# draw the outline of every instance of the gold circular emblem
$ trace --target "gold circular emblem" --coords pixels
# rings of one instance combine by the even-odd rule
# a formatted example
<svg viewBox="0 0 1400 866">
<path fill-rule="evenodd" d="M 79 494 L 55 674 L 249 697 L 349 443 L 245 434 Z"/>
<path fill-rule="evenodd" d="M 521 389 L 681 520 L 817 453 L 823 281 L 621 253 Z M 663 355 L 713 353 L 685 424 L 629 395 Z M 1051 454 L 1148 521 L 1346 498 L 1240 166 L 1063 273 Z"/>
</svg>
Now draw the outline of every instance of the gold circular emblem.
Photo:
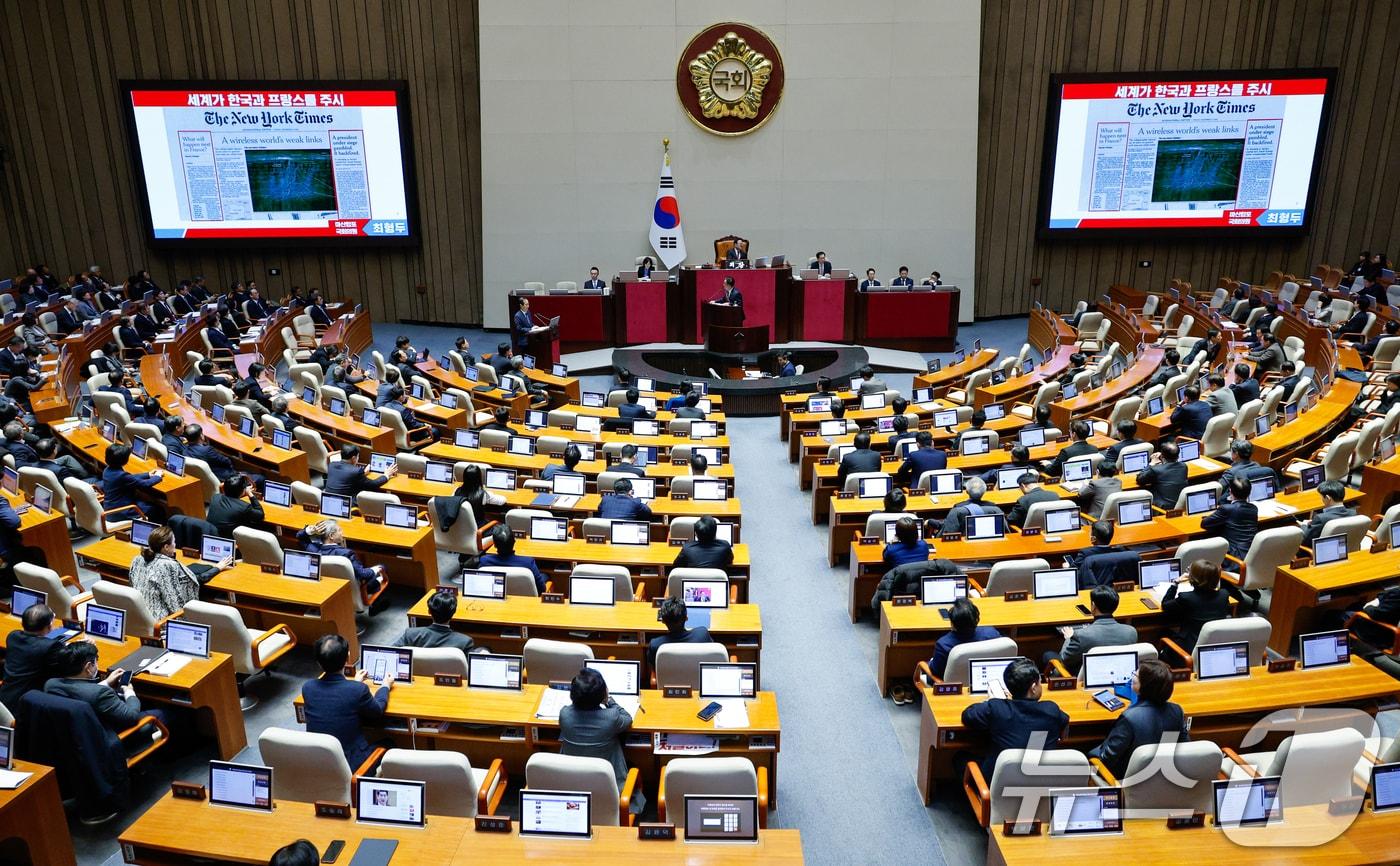
<svg viewBox="0 0 1400 866">
<path fill-rule="evenodd" d="M 766 121 L 780 101 L 784 79 L 782 64 L 776 47 L 768 37 L 749 25 L 722 23 L 707 28 L 691 40 L 679 59 L 677 73 L 678 95 L 690 118 L 706 130 L 723 135 L 741 135 L 755 130 Z"/>
</svg>

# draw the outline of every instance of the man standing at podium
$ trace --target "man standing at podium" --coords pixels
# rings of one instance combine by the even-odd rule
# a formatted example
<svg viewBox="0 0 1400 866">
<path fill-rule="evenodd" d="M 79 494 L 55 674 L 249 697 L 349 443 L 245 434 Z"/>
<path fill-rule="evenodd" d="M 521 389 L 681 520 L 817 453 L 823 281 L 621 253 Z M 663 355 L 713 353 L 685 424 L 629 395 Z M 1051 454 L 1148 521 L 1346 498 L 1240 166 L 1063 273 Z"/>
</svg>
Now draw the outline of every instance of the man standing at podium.
<svg viewBox="0 0 1400 866">
<path fill-rule="evenodd" d="M 738 308 L 742 314 L 744 305 L 742 293 L 738 290 L 732 277 L 728 277 L 724 278 L 725 293 L 721 302 Z"/>
<path fill-rule="evenodd" d="M 529 299 L 522 296 L 519 300 L 519 308 L 514 315 L 512 324 L 514 332 L 514 345 L 517 351 L 524 352 L 527 348 L 528 335 L 533 326 L 533 322 L 529 311 L 530 307 Z"/>
<path fill-rule="evenodd" d="M 818 251 L 815 255 L 814 269 L 819 277 L 826 276 L 830 276 L 832 269 L 832 265 L 827 259 L 824 251 Z"/>
<path fill-rule="evenodd" d="M 590 269 L 590 278 L 584 284 L 583 288 L 586 290 L 596 290 L 600 291 L 605 288 L 605 284 L 600 278 L 599 268 L 595 266 Z"/>
</svg>

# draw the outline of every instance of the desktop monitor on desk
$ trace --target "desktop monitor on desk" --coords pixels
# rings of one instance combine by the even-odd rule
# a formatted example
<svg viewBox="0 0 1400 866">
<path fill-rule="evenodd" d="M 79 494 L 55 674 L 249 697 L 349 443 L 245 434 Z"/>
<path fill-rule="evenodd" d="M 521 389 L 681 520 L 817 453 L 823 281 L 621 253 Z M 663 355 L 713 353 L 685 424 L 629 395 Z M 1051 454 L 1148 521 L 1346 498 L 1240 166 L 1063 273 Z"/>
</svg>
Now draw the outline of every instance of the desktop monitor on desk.
<svg viewBox="0 0 1400 866">
<path fill-rule="evenodd" d="M 958 423 L 958 414 L 956 410 L 949 409 L 936 411 L 933 415 L 933 426 L 943 428 L 950 428 L 955 427 Z"/>
<path fill-rule="evenodd" d="M 419 781 L 389 779 L 375 776 L 360 776 L 355 779 L 357 792 L 356 811 L 358 821 L 365 823 L 376 823 L 412 827 L 425 827 L 425 782 Z"/>
<path fill-rule="evenodd" d="M 1078 595 L 1077 572 L 1074 568 L 1039 570 L 1033 572 L 1033 597 L 1037 600 L 1074 597 Z"/>
<path fill-rule="evenodd" d="M 520 793 L 520 820 L 518 833 L 522 836 L 558 836 L 585 839 L 591 838 L 591 794 L 586 792 L 575 792 L 523 789 Z"/>
<path fill-rule="evenodd" d="M 725 579 L 687 578 L 681 580 L 681 599 L 688 607 L 711 608 L 727 608 L 729 604 L 729 581 Z"/>
<path fill-rule="evenodd" d="M 610 576 L 590 576 L 576 575 L 571 577 L 569 585 L 569 602 L 573 605 L 588 605 L 611 606 L 615 605 L 615 587 L 614 578 Z"/>
<path fill-rule="evenodd" d="M 734 699 L 739 698 L 750 699 L 756 697 L 756 663 L 707 663 L 701 662 L 700 667 L 700 697 L 704 699 Z"/>
<path fill-rule="evenodd" d="M 1061 533 L 1078 531 L 1081 526 L 1081 514 L 1076 505 L 1070 505 L 1066 507 L 1059 507 L 1047 509 L 1044 513 L 1044 532 L 1049 535 Z"/>
<path fill-rule="evenodd" d="M 1229 829 L 1255 825 L 1264 825 L 1283 818 L 1283 804 L 1280 794 L 1281 776 L 1258 776 L 1256 777 L 1213 781 L 1214 822 L 1217 827 Z"/>
<path fill-rule="evenodd" d="M 273 771 L 271 767 L 220 761 L 209 761 L 209 802 L 214 805 L 269 811 L 273 809 L 272 787 Z"/>
<path fill-rule="evenodd" d="M 649 525 L 647 521 L 640 521 L 620 519 L 613 519 L 610 524 L 610 543 L 621 545 L 646 545 L 650 543 L 649 532 Z"/>
<path fill-rule="evenodd" d="M 1138 564 L 1139 576 L 1138 582 L 1141 590 L 1149 590 L 1161 583 L 1174 582 L 1180 578 L 1180 562 L 1175 558 L 1162 560 L 1140 561 Z"/>
<path fill-rule="evenodd" d="M 924 606 L 948 606 L 953 604 L 958 598 L 968 598 L 968 579 L 964 576 L 926 576 L 921 579 L 921 601 Z"/>
<path fill-rule="evenodd" d="M 965 516 L 966 537 L 969 541 L 988 540 L 999 540 L 1005 537 L 1006 531 L 1005 516 L 1000 514 L 982 515 L 970 515 Z"/>
<path fill-rule="evenodd" d="M 1089 689 L 1111 688 L 1118 685 L 1130 682 L 1139 665 L 1136 651 L 1129 650 L 1122 652 L 1085 653 L 1082 662 L 1082 674 L 1085 687 Z"/>
<path fill-rule="evenodd" d="M 480 688 L 518 691 L 522 691 L 522 682 L 523 656 L 472 653 L 467 655 L 468 669 L 467 683 L 469 688 Z"/>
</svg>

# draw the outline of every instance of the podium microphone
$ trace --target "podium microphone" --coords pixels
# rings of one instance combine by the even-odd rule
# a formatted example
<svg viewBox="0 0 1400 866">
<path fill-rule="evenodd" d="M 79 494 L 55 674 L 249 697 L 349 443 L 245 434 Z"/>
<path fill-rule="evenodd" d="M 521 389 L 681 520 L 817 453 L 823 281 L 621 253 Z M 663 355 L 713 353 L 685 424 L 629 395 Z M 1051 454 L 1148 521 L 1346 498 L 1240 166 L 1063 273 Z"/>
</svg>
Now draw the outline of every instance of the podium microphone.
<svg viewBox="0 0 1400 866">
<path fill-rule="evenodd" d="M 531 313 L 536 325 L 544 326 L 548 325 L 550 320 L 542 315 L 537 313 Z"/>
</svg>

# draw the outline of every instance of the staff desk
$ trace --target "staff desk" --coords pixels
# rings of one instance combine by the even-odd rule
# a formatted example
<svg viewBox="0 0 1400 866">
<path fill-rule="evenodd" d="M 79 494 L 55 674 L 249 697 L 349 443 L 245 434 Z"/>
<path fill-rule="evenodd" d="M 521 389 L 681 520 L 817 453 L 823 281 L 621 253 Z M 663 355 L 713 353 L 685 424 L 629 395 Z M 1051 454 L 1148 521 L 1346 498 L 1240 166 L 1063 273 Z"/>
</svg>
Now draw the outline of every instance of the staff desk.
<svg viewBox="0 0 1400 866">
<path fill-rule="evenodd" d="M 1179 862 L 1181 852 L 1197 863 L 1228 863 L 1240 866 L 1356 866 L 1388 861 L 1394 852 L 1396 834 L 1400 832 L 1400 814 L 1365 811 L 1354 818 L 1331 816 L 1326 806 L 1288 806 L 1284 821 L 1267 828 L 1251 828 L 1226 834 L 1209 825 L 1185 830 L 1168 829 L 1163 819 L 1128 819 L 1122 834 L 1059 838 L 1047 836 L 1007 837 L 997 828 L 989 832 L 987 866 L 1082 866 L 1085 862 L 1163 864 Z M 1300 844 L 1288 848 L 1289 840 L 1311 842 L 1316 831 L 1346 830 L 1323 845 Z M 1251 839 L 1256 840 L 1247 845 L 1240 842 Z"/>
<path fill-rule="evenodd" d="M 634 583 L 643 585 L 648 599 L 663 595 L 667 578 L 681 547 L 664 542 L 653 542 L 646 545 L 619 545 L 591 542 L 583 538 L 572 537 L 565 541 L 535 541 L 528 538 L 516 538 L 515 554 L 534 557 L 542 573 L 553 580 L 553 591 L 568 594 L 570 573 L 576 564 L 607 564 L 624 566 L 631 572 Z M 748 544 L 733 544 L 733 563 L 726 571 L 737 592 L 737 601 L 745 604 L 748 600 L 751 563 Z"/>
<path fill-rule="evenodd" d="M 221 759 L 230 760 L 247 745 L 246 731 L 237 688 L 233 660 L 229 655 L 213 651 L 208 659 L 195 658 L 169 677 L 137 673 L 131 682 L 144 705 L 152 701 L 195 711 L 199 732 L 216 738 Z M 98 638 L 91 639 L 98 649 L 99 670 L 107 671 L 143 645 L 137 637 L 127 637 L 121 641 Z M 21 629 L 20 619 L 12 614 L 0 615 L 0 648 L 11 632 Z"/>
<path fill-rule="evenodd" d="M 23 546 L 42 549 L 48 567 L 63 575 L 78 576 L 77 563 L 74 555 L 72 542 L 68 535 L 67 520 L 57 509 L 47 514 L 32 507 L 27 507 L 20 515 L 19 541 Z M 0 491 L 16 510 L 26 506 L 27 501 L 23 495 Z M 60 491 L 56 491 L 56 495 L 67 495 Z"/>
<path fill-rule="evenodd" d="M 13 790 L 0 790 L 0 859 L 12 863 L 30 862 L 44 866 L 65 866 L 77 863 L 64 811 L 55 771 L 49 767 L 16 759 L 11 767 L 14 771 L 32 773 L 31 777 Z"/>
<path fill-rule="evenodd" d="M 1254 722 L 1275 711 L 1306 706 L 1359 706 L 1373 711 L 1377 703 L 1400 692 L 1400 684 L 1391 676 L 1355 656 L 1348 665 L 1269 674 L 1265 666 L 1252 667 L 1248 678 L 1176 682 L 1172 698 L 1193 721 L 1191 733 L 1192 740 L 1211 740 L 1222 746 L 1236 747 Z M 982 738 L 967 731 L 962 722 L 963 709 L 986 698 L 982 695 L 935 695 L 931 687 L 919 686 L 924 698 L 921 718 L 917 783 L 925 805 L 931 803 L 937 781 L 960 778 L 963 768 L 960 758 L 981 744 Z M 1069 732 L 1061 747 L 1089 747 L 1100 743 L 1120 714 L 1103 709 L 1084 689 L 1065 691 L 1044 691 L 1041 698 L 1055 703 L 1070 716 Z"/>
<path fill-rule="evenodd" d="M 685 499 L 674 499 L 668 496 L 659 496 L 647 502 L 652 511 L 654 520 L 667 525 L 675 517 L 710 515 L 722 522 L 733 524 L 738 529 L 741 525 L 741 513 L 740 500 L 734 496 L 722 501 Z M 404 503 L 424 504 L 433 496 L 452 496 L 459 485 L 445 482 L 433 482 L 396 473 L 380 491 L 397 495 Z M 572 505 L 552 504 L 546 509 L 558 515 L 579 518 L 596 515 L 602 498 L 600 493 L 585 494 Z M 505 508 L 542 508 L 533 502 L 540 491 L 518 488 L 509 491 L 492 488 L 491 493 L 506 500 Z"/>
<path fill-rule="evenodd" d="M 432 527 L 422 522 L 416 529 L 403 529 L 370 522 L 358 516 L 335 520 L 343 530 L 347 546 L 359 555 L 366 566 L 383 565 L 390 581 L 426 591 L 438 584 L 437 554 Z M 273 531 L 281 536 L 284 546 L 291 544 L 296 547 L 295 537 L 297 532 L 324 519 L 321 515 L 297 505 L 286 507 L 263 502 L 265 519 Z"/>
<path fill-rule="evenodd" d="M 348 414 L 344 416 L 333 414 L 325 407 L 303 401 L 298 394 L 286 394 L 288 411 L 302 423 L 317 430 L 322 436 L 329 439 L 337 446 L 347 444 L 358 446 L 361 450 L 361 456 L 365 457 L 370 452 L 397 453 L 396 439 L 393 431 L 386 427 L 373 427 L 356 420 Z"/>
<path fill-rule="evenodd" d="M 467 753 L 474 765 L 487 766 L 490 760 L 501 758 L 510 774 L 521 774 L 531 753 L 558 748 L 558 720 L 536 718 L 545 684 L 525 683 L 520 691 L 440 686 L 430 677 L 414 677 L 413 683 L 396 685 L 389 696 L 385 729 L 397 743 L 407 746 L 412 742 L 407 719 L 417 719 L 416 748 L 447 749 Z M 778 707 L 774 691 L 760 691 L 748 704 L 749 727 L 719 730 L 713 721 L 701 721 L 696 714 L 710 701 L 701 697 L 663 699 L 661 690 L 641 690 L 641 710 L 633 721 L 632 736 L 624 745 L 628 766 L 638 768 L 648 790 L 655 790 L 661 768 L 670 756 L 653 754 L 653 733 L 713 734 L 721 739 L 718 755 L 748 757 L 756 767 L 768 767 L 770 808 L 777 808 L 777 756 L 781 746 Z M 303 704 L 300 692 L 293 701 L 298 721 L 303 722 Z M 441 721 L 451 726 L 437 733 L 424 724 Z"/>
<path fill-rule="evenodd" d="M 266 864 L 279 847 L 304 837 L 323 853 L 331 841 L 339 839 L 347 843 L 337 863 L 348 864 L 364 839 L 391 839 L 398 843 L 392 862 L 420 866 L 480 866 L 484 864 L 518 864 L 533 860 L 555 863 L 613 864 L 645 861 L 656 866 L 707 866 L 723 864 L 803 864 L 800 834 L 797 830 L 760 830 L 758 844 L 740 845 L 688 844 L 683 841 L 639 841 L 636 828 L 595 826 L 591 840 L 522 837 L 514 830 L 509 833 L 475 833 L 471 819 L 429 815 L 423 829 L 315 817 L 314 804 L 277 799 L 273 811 L 244 810 L 235 812 L 201 801 L 177 799 L 166 793 L 118 837 L 120 844 L 132 854 L 128 862 L 160 866 L 189 863 L 192 859 L 219 864 Z"/>
<path fill-rule="evenodd" d="M 833 567 L 848 553 L 854 539 L 863 534 L 869 517 L 883 509 L 883 499 L 844 498 L 838 495 L 830 499 L 828 561 Z M 956 493 L 932 495 L 925 491 L 910 490 L 906 496 L 907 511 L 923 519 L 944 516 L 956 505 L 966 501 L 967 495 L 960 491 Z M 1228 468 L 1226 464 L 1206 458 L 1201 458 L 1188 464 L 1188 480 L 1192 485 L 1217 478 Z M 983 501 L 1009 511 L 1021 494 L 1018 487 L 1007 490 L 989 489 L 983 497 Z M 1074 501 L 1078 491 L 1072 491 L 1058 484 L 1046 483 L 1045 487 L 1066 502 Z M 1135 475 L 1119 475 L 1125 492 L 1139 489 Z"/>
<path fill-rule="evenodd" d="M 258 565 L 241 561 L 220 572 L 204 585 L 203 600 L 227 603 L 238 609 L 245 624 L 252 628 L 269 629 L 285 623 L 300 642 L 309 645 L 322 635 L 329 633 L 341 634 L 349 643 L 351 656 L 358 654 L 354 603 L 351 593 L 359 590 L 349 581 L 328 577 L 314 581 L 263 572 Z M 87 566 L 98 572 L 103 579 L 129 585 L 129 566 L 141 548 L 115 535 L 96 541 L 82 548 L 79 555 Z M 176 557 L 187 565 L 197 561 L 179 552 Z"/>
<path fill-rule="evenodd" d="M 454 630 L 470 635 L 478 645 L 488 646 L 495 653 L 522 654 L 525 641 L 536 638 L 588 643 L 598 658 L 613 658 L 646 662 L 648 642 L 667 631 L 657 618 L 658 610 L 651 602 L 619 602 L 613 606 L 545 604 L 532 596 L 510 596 L 499 601 L 461 597 L 452 622 Z M 762 627 L 758 605 L 734 604 L 726 608 L 712 610 L 707 630 L 741 662 L 759 663 L 762 644 Z M 427 604 L 431 592 L 410 608 L 407 614 L 412 627 L 432 623 Z"/>
<path fill-rule="evenodd" d="M 1158 370 L 1164 354 L 1164 349 L 1148 347 L 1144 350 L 1131 366 L 1115 379 L 1106 382 L 1099 388 L 1086 390 L 1072 398 L 1057 400 L 1050 404 L 1052 423 L 1061 430 L 1068 430 L 1071 420 L 1091 415 L 1115 403 L 1120 399 L 1142 387 Z"/>
<path fill-rule="evenodd" d="M 450 369 L 440 366 L 435 359 L 414 364 L 417 370 L 440 387 L 449 387 L 461 390 L 471 395 L 473 407 L 478 409 L 505 406 L 510 410 L 511 419 L 523 419 L 530 406 L 530 395 L 525 392 L 515 393 L 506 391 L 494 385 L 473 381 Z"/>
<path fill-rule="evenodd" d="M 156 485 L 144 491 L 151 500 L 163 503 L 172 512 L 203 518 L 205 513 L 202 482 L 191 475 L 179 476 L 164 472 Z M 111 443 L 102 437 L 99 428 L 82 426 L 73 421 L 50 428 L 68 444 L 70 451 L 91 467 L 95 467 L 98 475 L 105 466 L 105 451 Z M 142 459 L 132 456 L 126 465 L 127 471 L 136 474 L 151 472 L 161 468 L 152 459 Z"/>
<path fill-rule="evenodd" d="M 1270 647 L 1283 654 L 1289 654 L 1293 637 L 1322 628 L 1318 621 L 1323 611 L 1339 611 L 1346 607 L 1360 605 L 1374 598 L 1383 588 L 1394 583 L 1400 572 L 1400 549 L 1389 548 L 1372 552 L 1352 552 L 1347 560 L 1324 565 L 1284 566 L 1277 570 L 1268 616 L 1272 624 Z"/>
<path fill-rule="evenodd" d="M 1020 654 L 1039 663 L 1043 651 L 1061 649 L 1064 640 L 1057 627 L 1089 624 L 1094 618 L 1078 608 L 1090 609 L 1090 591 L 1082 590 L 1075 597 L 1007 602 L 1003 596 L 990 596 L 971 599 L 981 614 L 980 624 L 997 628 L 1003 635 L 1016 638 Z M 937 639 L 950 629 L 950 622 L 938 611 L 941 606 L 921 605 L 894 607 L 889 601 L 881 603 L 878 654 L 876 677 L 882 694 L 888 695 L 891 684 L 911 677 L 917 663 L 931 659 Z M 1121 622 L 1126 621 L 1137 628 L 1140 642 L 1151 642 L 1165 630 L 1167 624 L 1159 610 L 1147 607 L 1142 599 L 1152 597 L 1152 592 L 1134 591 L 1120 594 L 1120 603 L 1114 617 Z"/>
<path fill-rule="evenodd" d="M 249 467 L 255 472 L 278 479 L 310 483 L 308 456 L 300 450 L 278 448 L 259 437 L 246 437 L 228 425 L 218 422 L 186 401 L 180 388 L 170 379 L 168 366 L 163 355 L 147 355 L 142 359 L 140 367 L 143 386 L 149 395 L 157 400 L 166 412 L 182 419 L 186 425 L 193 424 L 200 427 L 209 442 L 237 463 Z"/>
<path fill-rule="evenodd" d="M 542 454 L 524 456 L 487 448 L 464 448 L 445 442 L 436 442 L 420 450 L 419 454 L 434 460 L 453 463 L 463 461 L 496 467 L 513 469 L 527 477 L 537 477 L 546 465 L 557 462 L 557 458 Z M 658 490 L 669 489 L 670 480 L 677 477 L 691 475 L 689 463 L 660 462 L 646 467 L 647 476 L 659 480 Z M 723 479 L 727 482 L 730 498 L 735 495 L 735 475 L 732 463 L 706 467 L 706 476 Z M 609 470 L 609 465 L 602 459 L 580 462 L 575 470 L 589 476 L 589 484 L 596 490 L 596 475 Z"/>
<path fill-rule="evenodd" d="M 912 388 L 917 389 L 927 387 L 933 389 L 935 396 L 942 397 L 946 391 L 959 385 L 972 373 L 991 365 L 999 356 L 999 350 L 991 348 L 984 348 L 967 355 L 961 361 L 941 367 L 938 371 L 919 373 L 914 376 Z"/>
<path fill-rule="evenodd" d="M 814 490 L 812 500 L 812 523 L 817 524 L 825 520 L 829 511 L 829 501 L 837 492 L 838 463 L 833 459 L 823 457 L 814 468 Z M 997 448 L 985 454 L 971 456 L 957 455 L 949 456 L 946 468 L 963 470 L 964 474 L 981 473 L 1009 463 L 1009 449 Z M 1048 443 L 1030 449 L 1030 459 L 1042 463 L 1053 461 L 1058 453 L 1070 443 L 1057 441 Z M 881 470 L 893 475 L 903 463 L 902 459 L 889 456 L 883 459 Z M 1103 435 L 1093 435 L 1087 441 L 1101 450 L 1111 446 L 1115 440 Z"/>
<path fill-rule="evenodd" d="M 1043 383 L 1056 379 L 1069 369 L 1071 356 L 1079 350 L 1072 343 L 1057 346 L 1054 352 L 1046 362 L 1021 376 L 1009 378 L 1004 382 L 979 388 L 973 395 L 973 404 L 977 409 L 992 403 L 1013 403 L 1019 400 L 1029 400 Z"/>
</svg>

